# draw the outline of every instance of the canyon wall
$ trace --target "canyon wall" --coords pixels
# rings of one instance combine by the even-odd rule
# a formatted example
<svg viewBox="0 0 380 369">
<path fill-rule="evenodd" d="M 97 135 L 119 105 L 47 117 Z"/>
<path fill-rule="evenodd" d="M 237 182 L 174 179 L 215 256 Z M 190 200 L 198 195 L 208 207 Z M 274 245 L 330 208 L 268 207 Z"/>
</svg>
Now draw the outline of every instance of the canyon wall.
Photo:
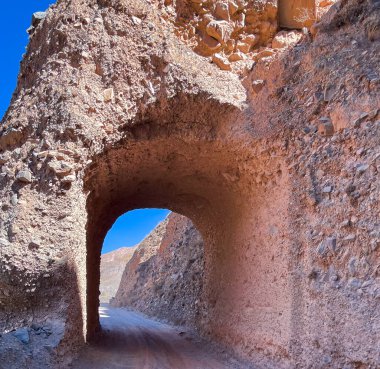
<svg viewBox="0 0 380 369">
<path fill-rule="evenodd" d="M 99 298 L 101 303 L 109 303 L 112 298 L 115 297 L 117 291 L 126 265 L 132 257 L 137 247 L 124 247 L 102 255 L 101 257 L 100 268 L 100 287 L 99 285 L 100 294 Z"/>
<path fill-rule="evenodd" d="M 319 22 L 301 32 L 275 29 L 271 11 L 261 19 L 261 9 L 277 7 L 272 1 L 257 1 L 257 28 L 250 27 L 247 16 L 253 12 L 243 4 L 240 13 L 246 15 L 241 39 L 231 33 L 235 54 L 246 40 L 260 40 L 245 53 L 248 64 L 238 68 L 229 59 L 229 40 L 223 36 L 235 20 L 234 5 L 228 8 L 230 20 L 221 20 L 212 6 L 212 18 L 202 16 L 203 8 L 190 12 L 185 2 L 130 0 L 60 0 L 32 27 L 30 43 L 21 65 L 17 88 L 0 128 L 0 365 L 4 368 L 65 368 L 84 343 L 98 335 L 100 256 L 103 239 L 118 216 L 132 209 L 152 207 L 167 208 L 190 218 L 202 235 L 204 242 L 203 307 L 196 320 L 201 333 L 262 368 L 377 368 L 380 364 L 379 188 L 380 155 L 379 92 L 380 12 L 377 0 L 343 0 L 332 6 Z M 192 47 L 178 21 L 184 14 L 195 21 L 226 22 L 212 28 L 211 45 L 221 44 L 223 55 L 204 56 Z M 264 38 L 261 23 L 269 22 L 270 33 Z M 196 38 L 204 35 L 199 28 Z"/>
<path fill-rule="evenodd" d="M 133 257 L 126 266 L 120 285 L 115 298 L 111 303 L 115 306 L 132 308 L 151 316 L 176 324 L 192 327 L 197 327 L 198 318 L 203 301 L 202 296 L 204 272 L 204 247 L 202 238 L 189 219 L 178 214 L 171 213 L 168 218 L 155 229 L 138 247 Z"/>
</svg>

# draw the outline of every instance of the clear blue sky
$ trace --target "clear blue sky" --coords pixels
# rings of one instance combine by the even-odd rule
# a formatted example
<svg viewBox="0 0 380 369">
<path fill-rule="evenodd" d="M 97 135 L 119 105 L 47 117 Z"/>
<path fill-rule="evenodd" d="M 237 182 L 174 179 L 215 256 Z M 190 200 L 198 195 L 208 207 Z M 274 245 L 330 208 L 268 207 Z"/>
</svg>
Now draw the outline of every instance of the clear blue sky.
<svg viewBox="0 0 380 369">
<path fill-rule="evenodd" d="M 104 241 L 102 253 L 106 253 L 121 247 L 129 246 L 133 246 L 138 243 L 154 229 L 156 225 L 164 219 L 171 211 L 164 209 L 139 209 L 127 213 L 119 217 L 107 235 Z"/>
<path fill-rule="evenodd" d="M 28 35 L 25 30 L 30 26 L 31 22 L 32 14 L 37 11 L 43 11 L 56 1 L 52 0 L 12 0 L 1 3 L 2 17 L 0 24 L 0 116 L 1 118 L 7 109 L 13 92 L 16 86 L 17 76 L 22 55 L 28 42 Z M 120 247 L 129 246 L 133 246 L 139 242 L 161 221 L 168 215 L 169 211 L 161 209 L 142 209 L 125 214 L 118 219 L 112 228 L 108 233 L 103 245 L 103 253 L 111 251 Z"/>
<path fill-rule="evenodd" d="M 32 14 L 37 11 L 43 11 L 56 1 L 52 0 L 13 0 L 11 1 L 3 1 L 1 5 L 2 17 L 0 24 L 0 41 L 1 45 L 0 52 L 0 116 L 2 117 L 7 109 L 13 92 L 16 86 L 17 76 L 22 55 L 28 42 L 28 35 L 25 30 L 30 26 L 31 22 Z"/>
</svg>

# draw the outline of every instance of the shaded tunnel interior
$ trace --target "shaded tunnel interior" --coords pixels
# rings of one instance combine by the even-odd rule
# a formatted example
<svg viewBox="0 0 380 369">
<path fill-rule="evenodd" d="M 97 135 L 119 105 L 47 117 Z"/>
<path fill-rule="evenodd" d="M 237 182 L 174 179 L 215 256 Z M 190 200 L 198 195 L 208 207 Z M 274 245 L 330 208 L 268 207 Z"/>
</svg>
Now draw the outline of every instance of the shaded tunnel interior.
<svg viewBox="0 0 380 369">
<path fill-rule="evenodd" d="M 228 167 L 228 162 L 221 152 L 215 148 L 213 144 L 205 144 L 205 148 L 183 143 L 179 149 L 175 139 L 158 140 L 154 142 L 137 142 L 127 147 L 110 151 L 97 164 L 96 181 L 92 181 L 96 186 L 91 193 L 88 200 L 87 267 L 87 307 L 88 337 L 92 336 L 99 328 L 98 317 L 100 268 L 100 256 L 103 241 L 108 231 L 119 216 L 128 211 L 140 208 L 166 208 L 189 217 L 203 235 L 206 243 L 216 243 L 216 234 L 220 244 L 224 228 L 223 224 L 234 212 L 234 207 L 239 207 L 240 203 L 237 198 L 239 194 L 232 191 L 225 178 L 229 172 L 233 172 L 234 166 Z M 204 156 L 205 160 L 198 161 L 199 156 Z"/>
<path fill-rule="evenodd" d="M 281 158 L 269 156 L 265 153 L 259 157 L 243 144 L 238 147 L 218 139 L 166 136 L 144 137 L 118 145 L 94 160 L 86 178 L 87 200 L 87 264 L 86 325 L 87 339 L 93 338 L 100 329 L 98 312 L 99 302 L 100 258 L 103 239 L 117 218 L 125 212 L 140 208 L 165 208 L 188 217 L 204 239 L 204 281 L 203 300 L 204 312 L 198 323 L 200 331 L 214 340 L 224 342 L 238 342 L 244 339 L 252 345 L 265 345 L 264 341 L 273 337 L 273 332 L 281 330 L 282 334 L 275 336 L 279 344 L 287 344 L 291 331 L 290 323 L 291 300 L 286 273 L 289 258 L 286 238 L 288 189 L 286 173 Z M 257 285 L 258 288 L 246 290 L 249 285 Z M 282 312 L 273 317 L 272 309 Z M 282 238 L 275 236 L 280 232 L 285 232 Z M 271 306 L 270 310 L 262 306 Z"/>
</svg>

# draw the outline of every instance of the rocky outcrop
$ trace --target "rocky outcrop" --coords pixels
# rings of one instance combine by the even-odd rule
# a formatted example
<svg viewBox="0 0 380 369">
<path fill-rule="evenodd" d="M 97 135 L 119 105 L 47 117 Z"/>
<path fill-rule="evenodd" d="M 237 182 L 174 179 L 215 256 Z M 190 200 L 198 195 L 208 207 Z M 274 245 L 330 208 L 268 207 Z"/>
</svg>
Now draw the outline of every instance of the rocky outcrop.
<svg viewBox="0 0 380 369">
<path fill-rule="evenodd" d="M 104 254 L 103 253 L 101 257 L 100 270 L 100 294 L 99 298 L 101 303 L 109 303 L 112 298 L 115 297 L 117 291 L 126 265 L 132 257 L 137 247 L 123 247 L 111 252 Z"/>
<path fill-rule="evenodd" d="M 175 22 L 180 10 L 173 11 L 168 20 L 165 0 L 59 0 L 35 28 L 21 66 L 18 84 L 10 107 L 1 124 L 0 141 L 0 355 L 11 353 L 1 366 L 34 369 L 48 367 L 64 368 L 82 345 L 99 331 L 98 307 L 99 303 L 100 255 L 103 239 L 117 217 L 129 210 L 150 207 L 171 209 L 192 219 L 204 240 L 203 306 L 196 322 L 201 333 L 254 363 L 259 368 L 351 368 L 379 366 L 379 182 L 379 63 L 380 47 L 378 25 L 380 10 L 376 1 L 344 0 L 335 4 L 295 45 L 274 49 L 268 44 L 255 65 L 243 75 L 221 69 L 180 40 Z M 24 344 L 18 339 L 35 327 L 49 326 L 55 341 L 44 345 L 33 339 Z M 18 340 L 14 351 L 8 351 L 7 339 Z M 288 42 L 281 34 L 278 46 Z"/>
<path fill-rule="evenodd" d="M 168 218 L 154 230 L 138 247 L 134 255 L 126 267 L 116 296 L 112 303 L 112 305 L 129 307 L 151 316 L 177 324 L 196 328 L 202 305 L 202 299 L 204 268 L 204 251 L 202 238 L 190 220 L 183 216 L 171 213 Z"/>
<path fill-rule="evenodd" d="M 167 8 L 167 12 L 172 12 L 174 5 L 177 13 L 175 20 L 176 34 L 185 42 L 194 49 L 194 51 L 205 57 L 209 57 L 219 67 L 224 70 L 251 68 L 254 61 L 262 50 L 270 41 L 277 31 L 278 27 L 277 18 L 277 2 L 273 1 L 258 2 L 253 0 L 240 0 L 236 1 L 230 0 L 207 1 L 199 0 L 192 1 L 179 1 Z"/>
<path fill-rule="evenodd" d="M 163 16 L 174 24 L 176 35 L 197 53 L 207 58 L 223 70 L 233 70 L 237 73 L 244 75 L 260 60 L 276 53 L 276 38 L 279 31 L 283 35 L 289 32 L 281 29 L 279 27 L 300 29 L 312 26 L 337 0 L 311 1 L 298 0 L 286 1 L 228 0 L 167 0 L 163 9 Z M 291 31 L 290 38 L 296 34 L 297 43 L 302 36 L 302 31 Z M 176 13 L 175 19 L 171 16 Z"/>
</svg>

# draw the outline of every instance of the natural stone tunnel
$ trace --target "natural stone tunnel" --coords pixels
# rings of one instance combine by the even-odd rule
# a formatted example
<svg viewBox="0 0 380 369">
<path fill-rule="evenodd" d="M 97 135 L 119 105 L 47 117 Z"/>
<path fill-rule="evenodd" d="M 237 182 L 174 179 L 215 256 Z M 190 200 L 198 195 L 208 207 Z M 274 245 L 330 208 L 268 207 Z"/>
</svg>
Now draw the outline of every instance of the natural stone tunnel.
<svg viewBox="0 0 380 369">
<path fill-rule="evenodd" d="M 203 235 L 206 243 L 206 283 L 212 286 L 207 290 L 210 309 L 202 324 L 207 325 L 209 320 L 214 322 L 217 317 L 228 320 L 217 310 L 214 317 L 210 306 L 220 305 L 229 310 L 230 318 L 235 314 L 240 316 L 243 308 L 235 299 L 231 299 L 231 306 L 218 302 L 221 297 L 226 298 L 229 290 L 237 292 L 237 284 L 243 283 L 244 279 L 264 279 L 252 271 L 235 270 L 233 258 L 248 260 L 250 256 L 247 250 L 257 242 L 266 242 L 255 240 L 257 233 L 279 232 L 286 227 L 286 208 L 278 217 L 272 207 L 279 209 L 286 203 L 286 173 L 279 159 L 268 160 L 266 170 L 272 181 L 264 190 L 263 185 L 250 183 L 255 176 L 251 171 L 260 171 L 260 162 L 250 151 L 243 147 L 237 149 L 230 146 L 227 140 L 215 139 L 206 132 L 203 137 L 189 138 L 185 132 L 170 133 L 165 129 L 164 133 L 151 133 L 147 141 L 145 132 L 125 143 L 120 142 L 117 146 L 93 161 L 86 183 L 86 191 L 90 191 L 87 204 L 88 216 L 87 238 L 88 252 L 88 310 L 89 334 L 96 328 L 97 323 L 100 250 L 105 234 L 118 216 L 129 210 L 142 207 L 165 207 L 190 217 Z M 280 275 L 286 271 L 286 249 L 276 250 L 279 254 L 271 264 L 269 260 L 263 265 L 257 265 L 257 271 L 268 268 L 268 273 L 273 272 L 271 278 L 280 279 Z M 273 296 L 279 296 L 284 289 L 284 281 L 271 285 L 269 275 L 263 280 L 265 291 L 274 291 L 266 299 L 274 306 Z M 272 189 L 271 207 L 263 198 L 268 186 Z M 241 303 L 247 304 L 251 297 L 247 293 Z M 246 211 L 255 213 L 255 220 L 243 213 Z M 244 224 L 241 219 L 249 219 L 248 224 Z M 148 126 L 154 131 L 154 123 Z M 241 163 L 245 163 L 246 168 L 240 167 Z M 252 235 L 254 228 L 256 236 Z"/>
<path fill-rule="evenodd" d="M 121 213 L 141 207 L 166 207 L 189 217 L 204 236 L 206 261 L 203 314 L 198 323 L 200 332 L 262 368 L 374 368 L 380 365 L 379 340 L 379 182 L 379 111 L 378 74 L 379 36 L 376 24 L 380 11 L 376 2 L 351 0 L 337 3 L 310 32 L 298 33 L 296 47 L 273 46 L 272 33 L 276 28 L 276 6 L 269 2 L 271 14 L 246 14 L 257 24 L 257 45 L 250 44 L 242 68 L 225 68 L 225 59 L 209 59 L 196 53 L 183 39 L 176 19 L 183 3 L 135 0 L 60 0 L 33 30 L 12 103 L 2 122 L 0 137 L 0 332 L 0 355 L 6 368 L 64 368 L 98 329 L 99 262 L 101 243 L 108 229 Z M 250 22 L 243 33 L 231 33 L 220 47 L 228 54 L 230 45 L 243 42 L 255 28 Z M 33 337 L 28 345 L 16 340 L 19 328 Z"/>
</svg>

